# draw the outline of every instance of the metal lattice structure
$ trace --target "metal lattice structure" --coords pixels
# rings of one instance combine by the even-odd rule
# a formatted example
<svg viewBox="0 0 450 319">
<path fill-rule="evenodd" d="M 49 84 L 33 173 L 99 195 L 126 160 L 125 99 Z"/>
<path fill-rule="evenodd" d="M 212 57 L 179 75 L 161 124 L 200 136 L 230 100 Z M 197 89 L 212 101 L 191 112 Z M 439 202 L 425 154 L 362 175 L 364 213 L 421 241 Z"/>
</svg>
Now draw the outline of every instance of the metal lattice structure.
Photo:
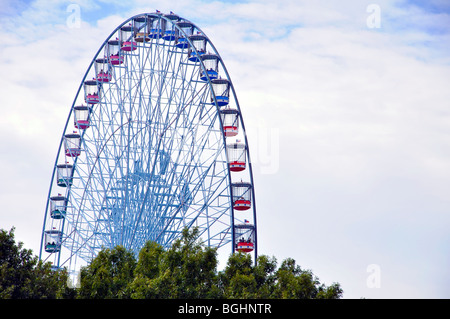
<svg viewBox="0 0 450 319">
<path fill-rule="evenodd" d="M 254 188 L 249 151 L 242 115 L 233 85 L 220 55 L 208 37 L 193 23 L 174 14 L 142 13 L 130 18 L 117 27 L 103 43 L 90 64 L 82 80 L 70 110 L 58 150 L 50 185 L 42 232 L 40 259 L 52 262 L 55 268 L 66 267 L 71 271 L 76 270 L 78 265 L 89 262 L 102 249 L 121 245 L 137 254 L 146 241 L 153 240 L 167 249 L 184 228 L 198 227 L 202 239 L 206 245 L 219 248 L 229 245 L 232 251 L 253 252 L 257 257 L 256 214 Z"/>
</svg>

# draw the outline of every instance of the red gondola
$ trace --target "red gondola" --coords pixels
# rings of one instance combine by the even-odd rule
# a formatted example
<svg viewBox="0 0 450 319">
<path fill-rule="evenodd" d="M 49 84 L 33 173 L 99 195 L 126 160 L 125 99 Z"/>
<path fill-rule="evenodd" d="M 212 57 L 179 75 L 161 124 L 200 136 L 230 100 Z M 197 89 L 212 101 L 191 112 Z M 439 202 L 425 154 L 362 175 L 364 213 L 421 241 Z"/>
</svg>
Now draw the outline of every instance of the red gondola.
<svg viewBox="0 0 450 319">
<path fill-rule="evenodd" d="M 239 242 L 236 249 L 237 251 L 246 253 L 250 252 L 254 250 L 254 244 L 252 242 L 242 241 L 244 242 Z"/>
<path fill-rule="evenodd" d="M 239 172 L 245 170 L 246 166 L 246 148 L 245 144 L 237 143 L 233 144 L 231 144 L 227 145 L 227 152 L 229 163 L 229 167 L 232 172 Z"/>
<path fill-rule="evenodd" d="M 245 224 L 238 224 L 234 226 L 235 249 L 240 252 L 248 253 L 254 250 L 256 245 L 255 238 L 256 238 L 255 233 L 255 229 L 254 225 L 248 223 L 247 219 Z"/>
<path fill-rule="evenodd" d="M 237 135 L 238 134 L 239 126 L 239 114 L 238 110 L 234 109 L 225 109 L 220 111 L 221 119 L 222 119 L 223 131 L 226 137 L 232 137 Z"/>
<path fill-rule="evenodd" d="M 247 210 L 251 208 L 251 195 L 252 185 L 249 183 L 243 182 L 239 182 L 241 183 L 233 183 L 232 185 L 233 203 L 233 208 L 240 211 Z"/>
</svg>

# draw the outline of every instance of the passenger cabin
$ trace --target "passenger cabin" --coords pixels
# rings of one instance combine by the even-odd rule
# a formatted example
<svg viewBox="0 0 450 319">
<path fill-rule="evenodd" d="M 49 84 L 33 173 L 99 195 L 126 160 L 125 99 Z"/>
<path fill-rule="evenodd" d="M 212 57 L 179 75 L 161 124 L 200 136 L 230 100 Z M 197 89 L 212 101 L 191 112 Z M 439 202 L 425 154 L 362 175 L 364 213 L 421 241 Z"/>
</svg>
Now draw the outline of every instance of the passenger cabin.
<svg viewBox="0 0 450 319">
<path fill-rule="evenodd" d="M 148 26 L 150 21 L 148 21 L 149 19 L 145 16 L 141 17 L 138 17 L 134 19 L 135 37 L 134 36 L 135 41 L 140 43 L 149 41 L 150 39 L 149 34 L 149 30 Z"/>
<path fill-rule="evenodd" d="M 235 172 L 239 172 L 245 170 L 246 166 L 246 145 L 241 143 L 236 143 L 232 144 L 228 144 L 226 147 L 227 154 L 229 167 L 230 171 Z"/>
<path fill-rule="evenodd" d="M 62 232 L 57 230 L 48 230 L 44 232 L 44 237 L 45 251 L 49 253 L 52 253 L 59 252 L 62 241 Z"/>
<path fill-rule="evenodd" d="M 121 27 L 119 33 L 119 39 L 121 43 L 121 49 L 128 52 L 133 51 L 137 49 L 137 44 L 134 39 L 135 35 L 135 31 L 134 27 L 130 24 L 129 25 Z"/>
<path fill-rule="evenodd" d="M 68 187 L 72 185 L 73 179 L 72 175 L 73 167 L 72 165 L 66 164 L 60 164 L 58 165 L 57 166 L 56 172 L 57 180 L 57 185 L 61 187 Z"/>
<path fill-rule="evenodd" d="M 252 185 L 249 183 L 244 182 L 241 182 L 237 183 L 232 183 L 231 185 L 232 189 L 233 203 L 233 208 L 240 211 L 247 210 L 251 208 L 251 203 L 252 195 L 251 197 L 252 189 Z"/>
<path fill-rule="evenodd" d="M 255 248 L 255 229 L 254 225 L 249 224 L 247 220 L 245 224 L 238 224 L 234 226 L 234 240 L 235 250 L 239 252 L 247 253 L 252 252 Z"/>
<path fill-rule="evenodd" d="M 154 39 L 160 39 L 162 36 L 164 32 L 166 24 L 166 20 L 159 18 L 152 18 L 154 17 L 150 18 L 149 25 L 150 30 L 149 34 L 149 38 Z"/>
<path fill-rule="evenodd" d="M 254 243 L 248 240 L 242 239 L 243 240 L 239 240 L 239 241 L 236 245 L 236 250 L 240 252 L 247 253 L 248 253 L 254 250 Z"/>
<path fill-rule="evenodd" d="M 179 29 L 177 29 L 176 36 L 177 37 L 176 42 L 177 40 L 176 47 L 177 47 L 181 49 L 186 49 L 189 47 L 189 43 L 187 39 L 191 36 L 192 36 L 194 27 L 192 23 L 182 21 L 184 22 L 179 22 L 176 24 Z"/>
<path fill-rule="evenodd" d="M 207 81 L 208 79 L 213 80 L 218 78 L 218 66 L 219 58 L 217 55 L 213 54 L 205 54 L 201 56 L 201 57 L 205 70 L 202 69 L 200 73 L 200 79 L 203 81 Z"/>
<path fill-rule="evenodd" d="M 116 40 L 112 40 L 108 41 L 106 48 L 106 54 L 109 61 L 111 65 L 116 66 L 122 64 L 124 61 L 124 57 L 120 51 L 121 45 L 120 46 L 120 42 L 117 38 Z"/>
<path fill-rule="evenodd" d="M 198 35 L 193 35 L 189 37 L 190 40 L 193 46 L 189 47 L 188 56 L 189 61 L 194 62 L 199 62 L 200 60 L 200 56 L 206 53 L 206 41 L 207 41 L 205 36 L 200 34 L 196 34 Z"/>
<path fill-rule="evenodd" d="M 85 101 L 89 104 L 95 104 L 99 103 L 100 99 L 100 85 L 95 79 L 93 80 L 89 80 L 84 82 Z"/>
<path fill-rule="evenodd" d="M 67 199 L 63 196 L 52 196 L 54 197 L 50 197 L 50 214 L 51 218 L 56 219 L 61 219 L 65 218 L 67 209 Z"/>
<path fill-rule="evenodd" d="M 224 109 L 220 111 L 221 121 L 222 119 L 223 132 L 226 137 L 232 137 L 237 135 L 239 130 L 239 111 L 235 109 Z"/>
<path fill-rule="evenodd" d="M 225 106 L 229 104 L 229 97 L 230 83 L 227 79 L 215 79 L 211 81 L 212 86 L 214 95 L 215 97 L 215 101 L 217 101 L 217 105 L 220 107 Z M 214 98 L 212 98 L 212 104 L 214 104 Z"/>
<path fill-rule="evenodd" d="M 66 134 L 64 137 L 65 155 L 69 157 L 76 157 L 80 155 L 81 153 L 81 137 L 79 134 L 73 133 L 75 134 Z"/>
<path fill-rule="evenodd" d="M 179 16 L 172 12 L 169 14 L 164 15 L 164 17 L 172 21 L 174 23 L 167 23 L 166 26 L 165 30 L 164 30 L 162 38 L 166 41 L 172 41 L 176 40 L 175 22 L 179 20 Z"/>
<path fill-rule="evenodd" d="M 98 82 L 107 83 L 111 81 L 112 75 L 111 70 L 112 72 L 111 65 L 107 58 L 100 58 L 95 60 L 95 66 L 96 78 Z"/>
<path fill-rule="evenodd" d="M 74 109 L 74 126 L 79 129 L 85 130 L 85 129 L 89 128 L 90 124 L 91 107 L 85 106 L 75 106 Z"/>
</svg>

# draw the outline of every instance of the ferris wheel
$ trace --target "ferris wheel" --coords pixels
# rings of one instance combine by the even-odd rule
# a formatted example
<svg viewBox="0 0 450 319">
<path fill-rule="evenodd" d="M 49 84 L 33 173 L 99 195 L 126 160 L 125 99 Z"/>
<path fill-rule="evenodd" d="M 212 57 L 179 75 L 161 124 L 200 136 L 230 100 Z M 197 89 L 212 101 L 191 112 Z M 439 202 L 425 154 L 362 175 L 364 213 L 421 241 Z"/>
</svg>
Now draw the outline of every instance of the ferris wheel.
<svg viewBox="0 0 450 319">
<path fill-rule="evenodd" d="M 152 240 L 167 248 L 180 236 L 184 228 L 197 227 L 202 241 L 208 246 L 220 248 L 230 246 L 232 252 L 238 251 L 257 255 L 257 235 L 254 187 L 248 144 L 242 115 L 233 85 L 220 55 L 208 37 L 193 23 L 173 13 L 165 14 L 158 12 L 135 15 L 119 25 L 101 45 L 84 75 L 70 110 L 60 142 L 52 175 L 44 217 L 39 259 L 52 262 L 54 269 L 67 267 L 69 271 L 76 271 L 79 266 L 88 263 L 102 249 L 121 245 L 137 254 L 146 241 Z"/>
</svg>

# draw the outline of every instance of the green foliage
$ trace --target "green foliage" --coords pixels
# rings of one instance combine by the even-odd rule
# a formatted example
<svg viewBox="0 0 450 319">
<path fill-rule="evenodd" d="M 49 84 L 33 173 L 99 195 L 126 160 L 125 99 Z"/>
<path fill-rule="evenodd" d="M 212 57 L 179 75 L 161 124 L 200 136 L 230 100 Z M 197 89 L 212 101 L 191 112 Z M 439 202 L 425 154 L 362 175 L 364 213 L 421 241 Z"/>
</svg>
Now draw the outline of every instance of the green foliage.
<svg viewBox="0 0 450 319">
<path fill-rule="evenodd" d="M 127 258 L 130 264 L 123 275 L 120 271 L 111 274 L 111 260 L 109 256 L 118 253 L 113 250 L 105 250 L 97 256 L 89 266 L 83 270 L 81 283 L 80 296 L 87 298 L 131 298 L 135 299 L 180 298 L 188 299 L 217 298 L 267 299 L 271 298 L 330 299 L 342 298 L 342 290 L 337 282 L 328 288 L 323 284 L 308 270 L 302 270 L 292 258 L 285 259 L 277 270 L 277 260 L 264 255 L 258 257 L 256 265 L 252 261 L 250 254 L 235 253 L 230 256 L 224 271 L 217 272 L 217 255 L 216 250 L 202 245 L 198 240 L 198 229 L 190 231 L 186 229 L 183 233 L 182 237 L 174 242 L 171 248 L 165 250 L 159 245 L 153 242 L 148 242 L 140 251 L 138 260 L 136 264 L 131 257 Z M 121 275 L 120 285 L 114 285 L 115 277 Z M 123 248 L 119 248 L 123 256 Z M 129 272 L 134 268 L 134 274 Z"/>
<path fill-rule="evenodd" d="M 126 288 L 133 279 L 136 266 L 136 261 L 133 254 L 120 245 L 112 249 L 104 249 L 94 258 L 90 265 L 81 269 L 81 286 L 79 293 L 79 298 L 99 299 L 126 298 L 128 297 Z"/>
<path fill-rule="evenodd" d="M 218 296 L 216 269 L 217 263 L 216 253 L 215 249 L 204 247 L 197 241 L 198 232 L 195 228 L 192 232 L 184 229 L 182 238 L 175 241 L 169 250 L 165 251 L 157 244 L 149 242 L 140 250 L 138 265 L 135 272 L 135 278 L 129 288 L 130 294 L 132 298 L 184 298 L 188 299 L 213 298 Z"/>
<path fill-rule="evenodd" d="M 274 257 L 270 258 L 264 255 L 258 257 L 256 265 L 252 265 L 252 261 L 249 255 L 239 253 L 231 255 L 224 271 L 219 274 L 224 298 L 253 299 L 337 299 L 341 298 L 343 292 L 339 284 L 335 282 L 332 286 L 327 287 L 319 282 L 318 278 L 313 275 L 311 271 L 307 270 L 303 270 L 297 265 L 293 259 L 289 258 L 283 261 L 279 269 L 276 269 L 277 262 Z"/>
<path fill-rule="evenodd" d="M 68 275 L 65 270 L 57 271 L 51 271 L 51 263 L 42 263 L 37 257 L 33 255 L 31 250 L 23 249 L 23 243 L 15 244 L 14 231 L 14 227 L 8 232 L 4 230 L 0 230 L 0 299 L 27 299 L 31 298 L 36 299 L 43 299 L 66 298 L 72 295 L 73 291 L 67 287 L 67 281 Z"/>
<path fill-rule="evenodd" d="M 76 290 L 67 287 L 67 274 L 66 270 L 52 271 L 49 263 L 44 264 L 20 243 L 16 245 L 14 239 L 14 229 L 8 232 L 0 230 L 0 298 L 70 298 L 111 299 L 121 298 L 144 299 L 173 298 L 196 299 L 214 298 L 277 299 L 337 299 L 342 297 L 343 291 L 337 282 L 328 287 L 320 283 L 311 271 L 301 269 L 292 258 L 285 259 L 277 270 L 277 258 L 261 255 L 254 264 L 250 254 L 236 253 L 231 255 L 223 271 L 217 272 L 218 259 L 216 250 L 202 244 L 198 239 L 198 229 L 184 230 L 181 238 L 175 241 L 171 247 L 166 250 L 155 242 L 147 242 L 140 251 L 137 261 L 133 253 L 121 246 L 110 249 L 103 249 L 92 261 L 89 265 L 81 269 L 81 277 L 80 288 Z"/>
</svg>

